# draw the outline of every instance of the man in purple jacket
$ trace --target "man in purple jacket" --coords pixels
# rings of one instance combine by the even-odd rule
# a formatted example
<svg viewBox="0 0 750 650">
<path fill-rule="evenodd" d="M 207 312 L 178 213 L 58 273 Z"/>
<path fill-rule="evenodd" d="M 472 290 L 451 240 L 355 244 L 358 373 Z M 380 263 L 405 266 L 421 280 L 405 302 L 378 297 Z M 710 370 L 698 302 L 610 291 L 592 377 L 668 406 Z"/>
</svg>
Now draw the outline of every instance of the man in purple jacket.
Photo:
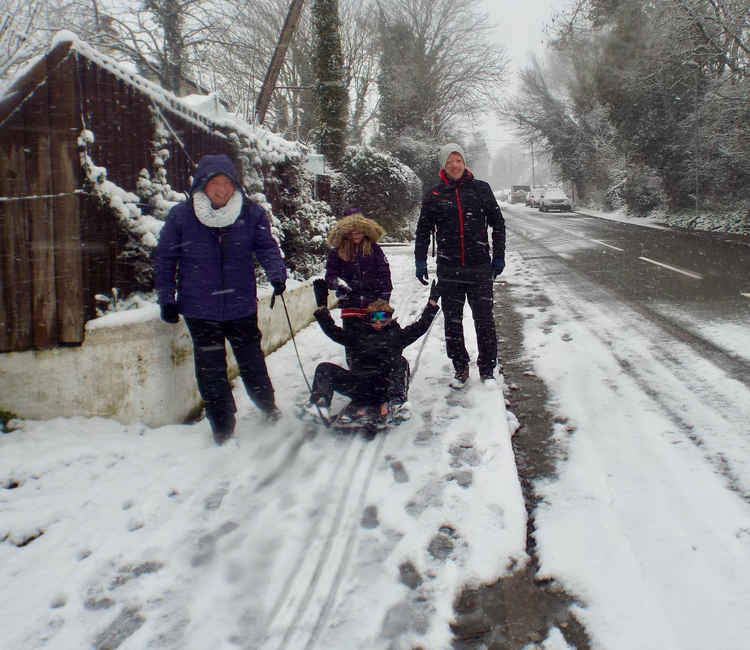
<svg viewBox="0 0 750 650">
<path fill-rule="evenodd" d="M 280 415 L 260 344 L 261 336 L 257 322 L 257 303 L 254 264 L 257 257 L 278 296 L 285 291 L 286 271 L 279 248 L 271 233 L 265 211 L 244 197 L 236 169 L 227 155 L 206 155 L 201 158 L 196 169 L 189 199 L 174 206 L 168 215 L 152 257 L 155 283 L 163 321 L 176 324 L 182 313 L 193 340 L 196 379 L 216 444 L 223 444 L 234 432 L 236 407 L 227 373 L 225 339 L 231 343 L 245 388 L 255 405 L 273 421 Z"/>
</svg>

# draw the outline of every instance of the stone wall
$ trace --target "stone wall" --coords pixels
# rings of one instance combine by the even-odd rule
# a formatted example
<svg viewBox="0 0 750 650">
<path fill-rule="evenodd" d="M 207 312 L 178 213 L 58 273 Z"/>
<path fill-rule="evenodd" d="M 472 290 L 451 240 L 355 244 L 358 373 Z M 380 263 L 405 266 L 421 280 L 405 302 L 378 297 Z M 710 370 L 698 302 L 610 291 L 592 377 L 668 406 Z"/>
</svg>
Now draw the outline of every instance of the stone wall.
<svg viewBox="0 0 750 650">
<path fill-rule="evenodd" d="M 43 419 L 78 416 L 111 418 L 126 424 L 140 422 L 152 427 L 182 422 L 198 413 L 201 407 L 194 376 L 192 342 L 182 318 L 176 326 L 160 321 L 158 305 L 150 305 L 140 309 L 112 314 L 87 322 L 83 345 L 73 347 L 59 347 L 50 350 L 0 353 L 0 408 L 25 419 Z M 270 293 L 259 294 L 258 316 L 264 354 L 269 354 L 291 338 L 282 301 L 278 298 L 274 309 L 270 310 Z M 315 303 L 310 283 L 285 291 L 284 298 L 295 333 L 309 324 L 313 318 Z M 233 355 L 229 352 L 230 372 L 236 374 Z"/>
</svg>

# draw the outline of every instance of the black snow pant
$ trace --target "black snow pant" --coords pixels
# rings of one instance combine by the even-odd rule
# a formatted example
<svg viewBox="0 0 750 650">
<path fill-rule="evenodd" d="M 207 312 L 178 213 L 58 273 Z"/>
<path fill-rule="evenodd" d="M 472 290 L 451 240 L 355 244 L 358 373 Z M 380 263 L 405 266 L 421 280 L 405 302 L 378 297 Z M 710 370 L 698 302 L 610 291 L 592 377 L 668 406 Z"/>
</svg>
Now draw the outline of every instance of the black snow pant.
<svg viewBox="0 0 750 650">
<path fill-rule="evenodd" d="M 477 366 L 481 375 L 491 375 L 497 364 L 497 339 L 493 314 L 493 284 L 491 275 L 481 274 L 477 279 L 469 280 L 446 274 L 447 278 L 438 272 L 440 291 L 441 306 L 443 311 L 447 354 L 453 363 L 455 371 L 468 366 L 470 360 L 465 344 L 463 326 L 463 316 L 464 304 L 467 300 L 474 320 L 478 350 Z"/>
<path fill-rule="evenodd" d="M 403 402 L 407 400 L 410 372 L 408 361 L 404 357 L 400 357 L 395 367 L 385 376 L 374 377 L 370 374 L 359 374 L 332 363 L 325 362 L 318 365 L 315 371 L 311 396 L 311 400 L 329 406 L 332 400 L 334 391 L 351 398 L 355 403 L 376 405 L 388 401 Z"/>
<path fill-rule="evenodd" d="M 200 394 L 205 404 L 206 414 L 211 422 L 224 420 L 237 411 L 227 373 L 225 338 L 231 344 L 245 388 L 252 401 L 260 410 L 267 412 L 275 408 L 275 395 L 260 345 L 261 333 L 258 328 L 256 314 L 248 317 L 227 321 L 217 321 L 189 318 L 185 319 L 193 341 L 196 380 Z"/>
</svg>

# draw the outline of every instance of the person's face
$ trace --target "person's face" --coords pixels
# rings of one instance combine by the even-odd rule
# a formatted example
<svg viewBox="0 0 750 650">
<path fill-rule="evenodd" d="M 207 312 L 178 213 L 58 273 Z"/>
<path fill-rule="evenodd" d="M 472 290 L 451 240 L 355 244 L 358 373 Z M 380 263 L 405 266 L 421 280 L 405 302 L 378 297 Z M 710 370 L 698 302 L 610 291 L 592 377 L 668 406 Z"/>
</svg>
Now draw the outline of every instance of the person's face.
<svg viewBox="0 0 750 650">
<path fill-rule="evenodd" d="M 447 175 L 453 180 L 458 180 L 463 174 L 466 168 L 465 163 L 461 155 L 456 152 L 452 152 L 446 161 L 445 168 Z"/>
<path fill-rule="evenodd" d="M 212 207 L 217 208 L 224 207 L 232 196 L 235 190 L 232 180 L 227 176 L 223 174 L 218 174 L 210 179 L 206 184 L 203 191 L 211 201 Z"/>
<path fill-rule="evenodd" d="M 364 237 L 363 233 L 357 231 L 353 231 L 350 235 L 350 239 L 355 245 L 359 245 Z"/>
</svg>

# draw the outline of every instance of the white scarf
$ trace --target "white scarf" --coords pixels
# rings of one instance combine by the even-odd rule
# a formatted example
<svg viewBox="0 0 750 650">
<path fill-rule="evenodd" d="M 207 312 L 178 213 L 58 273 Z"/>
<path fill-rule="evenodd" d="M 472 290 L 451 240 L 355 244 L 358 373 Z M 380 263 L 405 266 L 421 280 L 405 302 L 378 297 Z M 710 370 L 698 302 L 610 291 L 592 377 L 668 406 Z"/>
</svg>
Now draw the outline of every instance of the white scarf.
<svg viewBox="0 0 750 650">
<path fill-rule="evenodd" d="M 201 223 L 209 227 L 218 228 L 228 226 L 233 224 L 241 213 L 243 205 L 243 198 L 241 192 L 235 191 L 227 204 L 220 208 L 214 209 L 208 196 L 202 191 L 196 191 L 193 195 L 193 205 L 196 216 Z"/>
</svg>

